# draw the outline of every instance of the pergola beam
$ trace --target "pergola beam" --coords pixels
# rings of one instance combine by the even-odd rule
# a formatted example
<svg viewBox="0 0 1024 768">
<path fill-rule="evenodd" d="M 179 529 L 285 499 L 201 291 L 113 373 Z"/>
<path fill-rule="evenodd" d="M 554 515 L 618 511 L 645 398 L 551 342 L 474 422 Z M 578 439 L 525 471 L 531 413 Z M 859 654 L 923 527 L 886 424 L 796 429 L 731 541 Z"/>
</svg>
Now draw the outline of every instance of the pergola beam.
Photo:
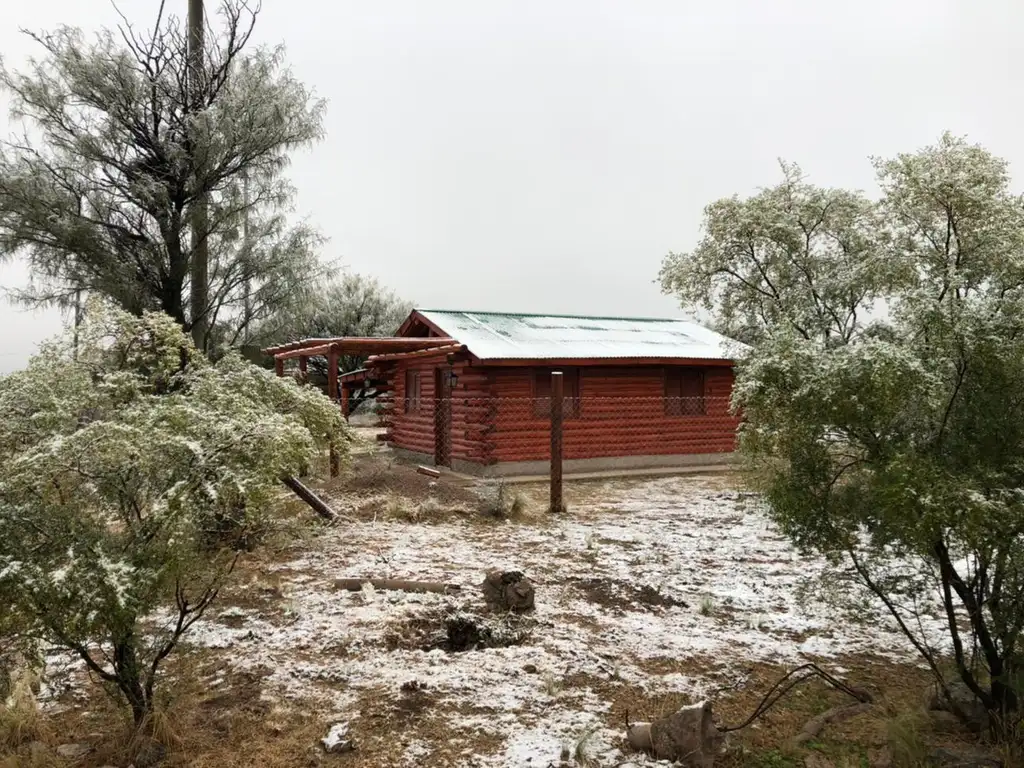
<svg viewBox="0 0 1024 768">
<path fill-rule="evenodd" d="M 391 352 L 403 352 L 434 348 L 453 344 L 456 340 L 449 338 L 429 337 L 339 337 L 323 339 L 308 339 L 264 349 L 264 354 L 279 359 L 327 355 L 333 348 L 339 355 L 350 354 L 369 354 Z"/>
</svg>

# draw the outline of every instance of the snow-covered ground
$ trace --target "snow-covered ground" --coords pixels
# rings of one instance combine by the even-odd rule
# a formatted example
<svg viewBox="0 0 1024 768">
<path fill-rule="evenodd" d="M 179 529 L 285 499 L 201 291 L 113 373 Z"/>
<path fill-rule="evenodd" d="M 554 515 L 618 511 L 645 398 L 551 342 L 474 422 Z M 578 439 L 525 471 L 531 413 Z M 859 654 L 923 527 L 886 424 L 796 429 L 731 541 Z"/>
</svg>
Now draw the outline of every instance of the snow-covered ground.
<svg viewBox="0 0 1024 768">
<path fill-rule="evenodd" d="M 840 622 L 830 607 L 799 599 L 801 583 L 821 572 L 821 562 L 800 557 L 769 523 L 755 499 L 728 490 L 724 479 L 690 477 L 613 483 L 590 488 L 565 516 L 535 523 L 456 521 L 420 524 L 391 521 L 343 523 L 319 537 L 301 557 L 254 574 L 251 588 L 274 594 L 264 603 L 221 607 L 193 629 L 188 642 L 222 650 L 235 669 L 264 673 L 263 695 L 283 700 L 312 701 L 358 733 L 360 705 L 369 696 L 399 696 L 401 684 L 415 680 L 429 692 L 432 712 L 443 713 L 444 730 L 414 729 L 399 751 L 410 766 L 422 764 L 439 744 L 466 744 L 459 765 L 513 766 L 557 764 L 561 748 L 593 730 L 586 747 L 602 765 L 627 765 L 618 750 L 622 730 L 608 727 L 608 692 L 618 686 L 639 686 L 654 692 L 683 692 L 698 700 L 716 685 L 709 664 L 734 666 L 751 661 L 788 662 L 886 649 L 897 657 L 912 658 L 905 641 L 885 621 Z M 536 628 L 523 645 L 457 653 L 394 646 L 393 635 L 413 617 L 446 605 L 481 610 L 478 586 L 486 570 L 523 570 L 537 584 Z M 466 585 L 459 597 L 379 591 L 345 592 L 334 589 L 334 578 L 372 576 L 451 582 Z M 692 658 L 694 672 L 660 671 Z M 490 745 L 483 755 L 473 742 L 484 737 Z"/>
</svg>

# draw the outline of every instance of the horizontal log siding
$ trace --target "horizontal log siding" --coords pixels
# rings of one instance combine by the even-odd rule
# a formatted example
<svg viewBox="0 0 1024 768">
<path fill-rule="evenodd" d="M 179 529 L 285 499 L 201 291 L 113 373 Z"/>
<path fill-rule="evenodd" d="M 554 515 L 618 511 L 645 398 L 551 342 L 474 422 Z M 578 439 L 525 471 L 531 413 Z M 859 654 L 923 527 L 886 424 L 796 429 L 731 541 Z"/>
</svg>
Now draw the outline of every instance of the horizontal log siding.
<svg viewBox="0 0 1024 768">
<path fill-rule="evenodd" d="M 708 367 L 705 371 L 706 414 L 694 416 L 668 416 L 664 410 L 664 381 L 662 368 L 581 369 L 579 416 L 564 421 L 564 458 L 571 459 L 677 454 L 727 453 L 734 450 L 738 420 L 728 413 L 728 399 L 731 394 L 733 374 L 730 368 Z M 499 397 L 494 429 L 490 436 L 492 461 L 536 461 L 548 458 L 550 449 L 549 419 L 535 417 L 532 406 L 534 369 L 493 369 L 494 390 Z"/>
<path fill-rule="evenodd" d="M 444 356 L 415 358 L 405 361 L 395 361 L 388 371 L 389 385 L 393 387 L 393 398 L 388 407 L 386 440 L 392 446 L 433 456 L 435 451 L 435 409 L 437 405 L 435 387 L 435 370 L 440 368 L 447 374 L 449 366 Z M 489 377 L 487 371 L 471 368 L 466 361 L 456 361 L 451 369 L 459 378 L 452 396 L 452 424 L 450 437 L 452 459 L 484 463 L 489 461 L 488 437 L 493 428 L 494 406 L 492 402 Z M 406 373 L 410 370 L 421 372 L 421 402 L 417 413 L 405 413 L 406 391 Z"/>
</svg>

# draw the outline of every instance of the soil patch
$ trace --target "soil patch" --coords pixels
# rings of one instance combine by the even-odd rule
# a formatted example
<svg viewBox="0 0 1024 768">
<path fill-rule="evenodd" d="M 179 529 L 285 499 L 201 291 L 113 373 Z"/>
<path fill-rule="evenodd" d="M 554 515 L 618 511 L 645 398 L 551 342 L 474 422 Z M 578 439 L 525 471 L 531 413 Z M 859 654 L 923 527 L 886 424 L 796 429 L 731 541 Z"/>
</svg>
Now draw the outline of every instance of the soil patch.
<svg viewBox="0 0 1024 768">
<path fill-rule="evenodd" d="M 574 578 L 567 581 L 582 592 L 589 601 L 603 606 L 621 611 L 632 611 L 655 608 L 689 608 L 689 603 L 663 593 L 649 585 L 639 585 L 607 578 Z"/>
<path fill-rule="evenodd" d="M 531 617 L 510 613 L 496 618 L 448 608 L 430 610 L 413 616 L 394 626 L 385 635 L 385 644 L 392 650 L 400 648 L 426 650 L 440 649 L 453 653 L 526 644 L 537 623 Z"/>
</svg>

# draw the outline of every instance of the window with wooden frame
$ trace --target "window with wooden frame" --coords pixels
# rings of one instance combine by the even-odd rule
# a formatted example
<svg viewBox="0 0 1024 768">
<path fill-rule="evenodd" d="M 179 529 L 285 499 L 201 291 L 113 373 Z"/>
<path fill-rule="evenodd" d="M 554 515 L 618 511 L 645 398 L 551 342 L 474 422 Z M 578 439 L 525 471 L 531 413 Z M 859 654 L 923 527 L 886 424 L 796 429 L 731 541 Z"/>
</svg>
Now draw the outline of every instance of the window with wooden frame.
<svg viewBox="0 0 1024 768">
<path fill-rule="evenodd" d="M 706 414 L 705 378 L 704 371 L 699 368 L 678 367 L 665 369 L 664 375 L 665 387 L 665 414 L 669 416 L 697 416 Z"/>
<path fill-rule="evenodd" d="M 551 396 L 551 381 L 553 369 L 535 369 L 533 373 L 533 412 L 535 418 L 550 418 Z M 580 377 L 578 369 L 556 369 L 561 371 L 563 375 L 563 418 L 577 418 L 580 414 Z"/>
<path fill-rule="evenodd" d="M 419 413 L 421 409 L 421 372 L 414 370 L 406 370 L 405 377 L 405 413 Z"/>
</svg>

